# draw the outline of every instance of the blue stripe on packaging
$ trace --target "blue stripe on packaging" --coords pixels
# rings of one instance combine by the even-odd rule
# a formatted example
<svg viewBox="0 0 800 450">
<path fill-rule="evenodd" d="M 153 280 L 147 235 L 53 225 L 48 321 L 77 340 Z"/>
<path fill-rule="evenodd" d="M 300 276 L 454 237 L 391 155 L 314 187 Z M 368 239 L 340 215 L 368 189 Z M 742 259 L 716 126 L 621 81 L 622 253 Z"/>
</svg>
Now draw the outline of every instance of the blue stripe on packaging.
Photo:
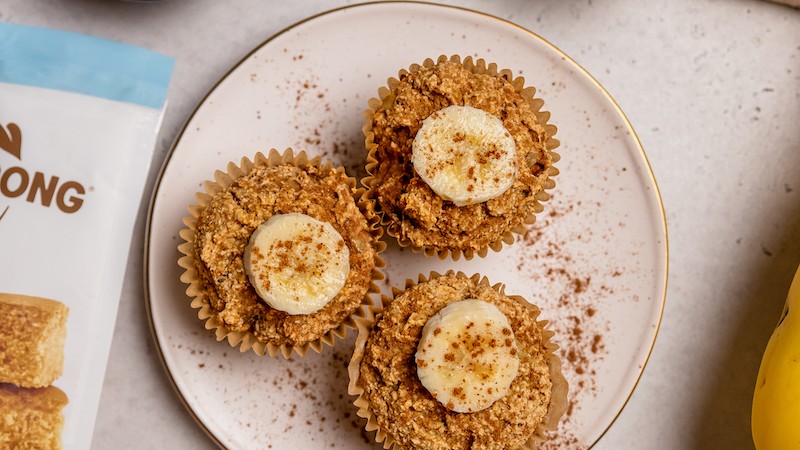
<svg viewBox="0 0 800 450">
<path fill-rule="evenodd" d="M 0 82 L 40 87 L 79 93 L 158 109 L 163 106 L 170 77 L 174 64 L 173 58 L 142 48 L 75 33 L 0 22 Z"/>
</svg>

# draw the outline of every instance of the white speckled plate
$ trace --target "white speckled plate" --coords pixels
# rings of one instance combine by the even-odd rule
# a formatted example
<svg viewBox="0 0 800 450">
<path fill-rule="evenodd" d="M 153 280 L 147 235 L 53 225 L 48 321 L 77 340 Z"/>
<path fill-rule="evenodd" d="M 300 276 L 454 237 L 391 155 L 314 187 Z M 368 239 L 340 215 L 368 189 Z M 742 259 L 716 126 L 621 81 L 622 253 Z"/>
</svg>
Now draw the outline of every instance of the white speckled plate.
<svg viewBox="0 0 800 450">
<path fill-rule="evenodd" d="M 201 102 L 180 135 L 163 168 L 151 205 L 146 244 L 146 288 L 154 335 L 167 372 L 191 414 L 214 441 L 225 448 L 378 448 L 365 433 L 346 392 L 346 370 L 354 335 L 332 348 L 291 361 L 240 353 L 225 342 L 217 342 L 189 306 L 177 263 L 180 224 L 202 183 L 229 162 L 275 147 L 301 149 L 330 158 L 356 176 L 363 176 L 362 110 L 387 78 L 412 64 L 444 54 L 481 57 L 524 76 L 528 85 L 536 86 L 559 131 L 561 162 L 554 197 L 524 239 L 498 253 L 469 261 L 439 261 L 390 246 L 386 253 L 388 282 L 398 285 L 420 273 L 458 269 L 470 274 L 479 272 L 539 305 L 557 334 L 566 375 L 571 384 L 571 409 L 552 445 L 571 443 L 573 447 L 591 447 L 610 426 L 632 393 L 650 353 L 660 323 L 667 279 L 667 246 L 664 214 L 652 173 L 631 126 L 613 100 L 593 78 L 567 56 L 535 34 L 498 18 L 462 9 L 419 3 L 372 3 L 335 10 L 294 25 L 260 45 L 227 74 Z"/>
</svg>

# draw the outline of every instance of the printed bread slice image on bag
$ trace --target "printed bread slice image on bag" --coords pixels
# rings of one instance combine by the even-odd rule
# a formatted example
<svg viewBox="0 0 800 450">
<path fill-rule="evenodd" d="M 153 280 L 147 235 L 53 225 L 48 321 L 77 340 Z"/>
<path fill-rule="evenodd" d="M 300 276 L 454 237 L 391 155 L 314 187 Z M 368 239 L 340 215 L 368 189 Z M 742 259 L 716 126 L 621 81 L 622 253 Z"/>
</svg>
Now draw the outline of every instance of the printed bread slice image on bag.
<svg viewBox="0 0 800 450">
<path fill-rule="evenodd" d="M 0 448 L 85 449 L 90 447 L 134 226 L 165 107 L 167 89 L 174 62 L 172 58 L 140 48 L 78 34 L 0 22 Z"/>
<path fill-rule="evenodd" d="M 52 384 L 63 372 L 66 334 L 67 307 L 58 301 L 28 296 L 0 293 L 0 385 L 0 409 L 4 418 L 0 428 L 3 432 L 0 438 L 0 444 L 14 448 L 23 441 L 30 448 L 59 448 L 63 423 L 62 409 L 68 402 L 67 395 Z"/>
</svg>

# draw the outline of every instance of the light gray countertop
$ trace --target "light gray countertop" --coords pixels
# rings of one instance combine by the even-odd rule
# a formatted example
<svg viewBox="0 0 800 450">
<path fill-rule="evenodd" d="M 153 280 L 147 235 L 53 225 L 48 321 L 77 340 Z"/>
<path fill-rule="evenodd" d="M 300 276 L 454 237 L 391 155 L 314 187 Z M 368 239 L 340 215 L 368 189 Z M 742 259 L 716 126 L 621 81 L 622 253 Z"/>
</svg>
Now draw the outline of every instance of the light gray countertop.
<svg viewBox="0 0 800 450">
<path fill-rule="evenodd" d="M 445 2 L 486 12 L 514 22 L 544 37 L 585 67 L 615 98 L 639 135 L 661 189 L 669 228 L 670 273 L 666 307 L 660 332 L 641 382 L 616 422 L 595 449 L 669 449 L 750 449 L 750 403 L 761 354 L 780 313 L 791 278 L 800 262 L 800 11 L 756 0 L 633 0 L 529 1 L 458 0 Z M 177 61 L 168 95 L 169 103 L 136 225 L 92 449 L 215 448 L 175 396 L 154 347 L 145 310 L 142 261 L 146 209 L 156 175 L 178 131 L 199 100 L 234 63 L 274 33 L 310 15 L 353 2 L 337 0 L 268 1 L 264 0 L 166 0 L 159 2 L 126 3 L 108 0 L 4 0 L 0 6 L 0 20 L 80 32 L 142 46 L 176 57 Z"/>
</svg>

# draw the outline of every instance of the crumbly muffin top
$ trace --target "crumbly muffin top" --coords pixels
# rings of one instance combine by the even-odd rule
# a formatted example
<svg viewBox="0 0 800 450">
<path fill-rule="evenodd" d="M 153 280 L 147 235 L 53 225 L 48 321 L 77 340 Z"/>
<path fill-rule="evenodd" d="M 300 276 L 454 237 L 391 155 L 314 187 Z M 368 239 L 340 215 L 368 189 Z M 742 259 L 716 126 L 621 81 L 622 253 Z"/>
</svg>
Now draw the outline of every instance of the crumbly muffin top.
<svg viewBox="0 0 800 450">
<path fill-rule="evenodd" d="M 213 197 L 197 219 L 194 247 L 196 269 L 205 297 L 222 322 L 231 330 L 252 332 L 260 341 L 289 347 L 315 341 L 345 321 L 363 302 L 371 283 L 371 275 L 375 265 L 375 243 L 368 221 L 356 203 L 354 193 L 343 171 L 313 167 L 300 168 L 287 164 L 276 166 L 257 166 L 248 174 L 238 179 L 228 188 Z M 350 271 L 343 287 L 327 305 L 315 313 L 304 315 L 293 315 L 271 308 L 258 296 L 248 280 L 243 259 L 244 251 L 254 230 L 273 215 L 293 212 L 302 213 L 321 221 L 330 223 L 342 236 L 349 250 Z"/>
<path fill-rule="evenodd" d="M 397 232 L 401 240 L 409 240 L 413 246 L 441 249 L 477 250 L 499 240 L 503 234 L 523 224 L 526 218 L 534 212 L 536 194 L 542 190 L 553 162 L 553 155 L 546 147 L 547 136 L 544 126 L 538 120 L 528 101 L 504 77 L 473 73 L 457 62 L 443 61 L 432 67 L 422 67 L 416 72 L 403 75 L 374 114 L 372 120 L 375 147 L 374 156 L 379 163 L 372 171 L 374 179 L 372 184 L 380 209 L 399 225 Z M 517 178 L 512 186 L 500 196 L 482 203 L 459 207 L 439 197 L 416 173 L 411 162 L 412 143 L 424 120 L 433 113 L 451 105 L 464 105 L 481 109 L 499 118 L 514 140 L 517 150 Z"/>
<path fill-rule="evenodd" d="M 550 402 L 552 384 L 541 327 L 536 322 L 536 313 L 527 305 L 499 293 L 490 287 L 476 283 L 471 279 L 451 274 L 416 285 L 398 295 L 379 315 L 366 343 L 360 367 L 360 382 L 379 427 L 395 439 L 398 449 L 515 449 L 527 442 L 547 413 Z M 451 411 L 436 400 L 424 387 L 417 376 L 415 356 L 424 325 L 434 314 L 448 304 L 468 298 L 478 299 L 495 304 L 508 319 L 516 336 L 520 359 L 518 374 L 506 395 L 482 411 L 464 414 Z"/>
</svg>

